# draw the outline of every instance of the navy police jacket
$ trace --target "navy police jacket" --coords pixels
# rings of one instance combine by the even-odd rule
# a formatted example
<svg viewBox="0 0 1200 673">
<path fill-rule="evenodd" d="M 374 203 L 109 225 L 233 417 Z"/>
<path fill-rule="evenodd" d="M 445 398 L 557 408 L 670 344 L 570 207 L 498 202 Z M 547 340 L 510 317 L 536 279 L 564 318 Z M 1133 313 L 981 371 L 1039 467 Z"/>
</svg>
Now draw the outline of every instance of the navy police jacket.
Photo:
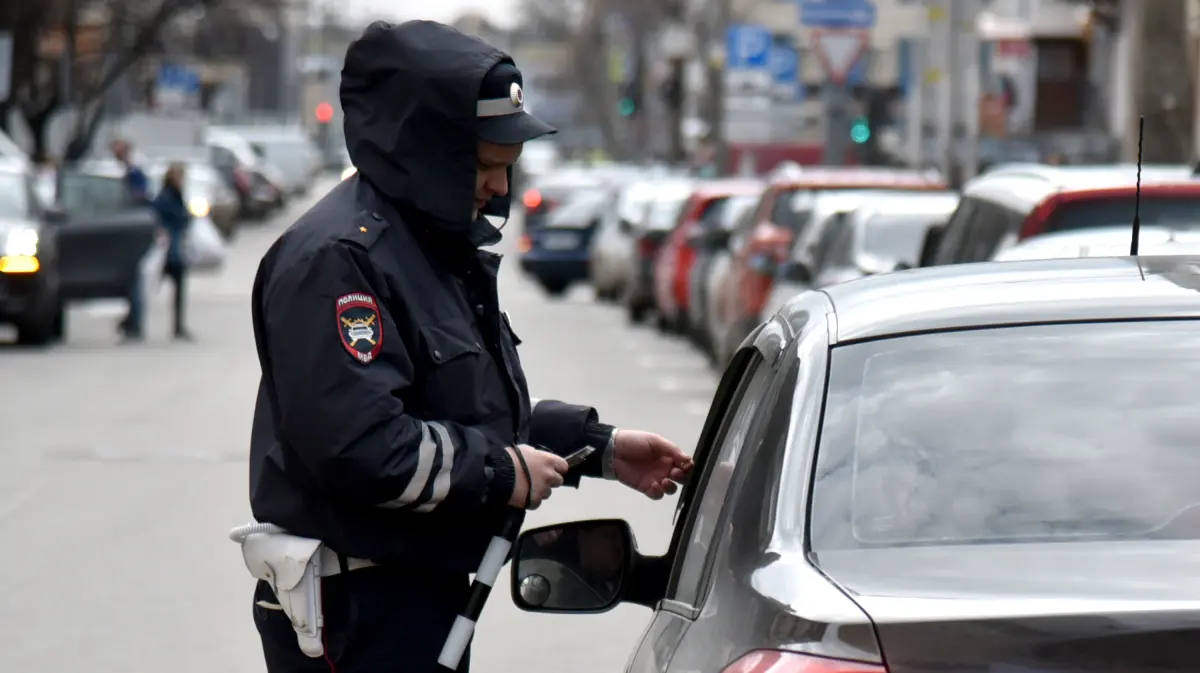
<svg viewBox="0 0 1200 673">
<path fill-rule="evenodd" d="M 482 76 L 506 55 L 476 40 L 434 23 L 412 22 L 401 26 L 373 25 L 347 52 L 341 88 L 348 151 L 359 172 L 332 190 L 281 236 L 262 259 L 252 292 L 253 327 L 262 372 L 251 438 L 250 493 L 254 518 L 282 526 L 293 534 L 319 539 L 341 554 L 383 563 L 414 564 L 454 572 L 473 572 L 508 512 L 515 471 L 505 448 L 519 443 L 539 445 L 564 456 L 588 444 L 603 449 L 613 429 L 598 422 L 595 409 L 553 401 L 532 402 L 517 350 L 520 341 L 498 302 L 496 278 L 500 257 L 477 247 L 499 236 L 485 218 L 472 218 L 476 166 L 475 107 Z M 567 484 L 577 486 L 581 476 L 600 476 L 601 450 L 568 475 Z"/>
</svg>

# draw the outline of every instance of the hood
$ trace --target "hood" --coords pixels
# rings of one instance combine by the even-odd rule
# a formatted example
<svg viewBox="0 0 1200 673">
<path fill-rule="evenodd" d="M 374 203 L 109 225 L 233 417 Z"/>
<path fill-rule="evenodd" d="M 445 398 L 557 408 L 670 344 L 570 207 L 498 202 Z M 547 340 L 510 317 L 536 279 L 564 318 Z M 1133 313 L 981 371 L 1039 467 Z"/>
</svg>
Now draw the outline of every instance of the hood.
<svg viewBox="0 0 1200 673">
<path fill-rule="evenodd" d="M 360 176 L 396 208 L 419 211 L 445 233 L 471 235 L 477 159 L 476 111 L 478 95 L 484 75 L 501 61 L 512 61 L 505 53 L 443 24 L 427 21 L 411 21 L 396 25 L 384 22 L 373 22 L 348 49 L 342 73 L 340 94 L 348 153 Z M 485 213 L 508 217 L 508 196 L 486 208 Z"/>
</svg>

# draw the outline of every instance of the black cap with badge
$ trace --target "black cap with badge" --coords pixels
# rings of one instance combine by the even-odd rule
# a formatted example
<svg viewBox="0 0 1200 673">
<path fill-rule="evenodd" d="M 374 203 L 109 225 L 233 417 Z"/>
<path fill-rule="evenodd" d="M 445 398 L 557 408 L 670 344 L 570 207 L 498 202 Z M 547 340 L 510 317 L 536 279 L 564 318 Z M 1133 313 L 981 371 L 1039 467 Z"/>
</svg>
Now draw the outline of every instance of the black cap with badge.
<svg viewBox="0 0 1200 673">
<path fill-rule="evenodd" d="M 493 67 L 482 79 L 477 107 L 477 132 L 479 139 L 499 145 L 515 145 L 524 143 L 557 132 L 554 128 L 525 111 L 521 72 L 513 63 L 503 62 Z"/>
</svg>

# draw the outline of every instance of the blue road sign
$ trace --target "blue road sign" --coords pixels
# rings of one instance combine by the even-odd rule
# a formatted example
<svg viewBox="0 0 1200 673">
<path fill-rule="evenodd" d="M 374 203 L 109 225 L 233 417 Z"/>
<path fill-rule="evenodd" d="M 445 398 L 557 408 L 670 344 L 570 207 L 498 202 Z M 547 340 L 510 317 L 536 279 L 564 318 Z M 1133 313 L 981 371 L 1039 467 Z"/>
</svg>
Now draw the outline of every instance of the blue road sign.
<svg viewBox="0 0 1200 673">
<path fill-rule="evenodd" d="M 876 6 L 872 0 L 798 0 L 802 25 L 821 28 L 866 29 L 874 27 L 877 13 Z"/>
<path fill-rule="evenodd" d="M 157 88 L 161 90 L 176 90 L 188 94 L 195 94 L 199 93 L 201 86 L 199 75 L 194 71 L 184 66 L 169 64 L 162 64 L 159 69 L 157 80 Z"/>
<path fill-rule="evenodd" d="M 788 36 L 776 36 L 771 49 L 768 67 L 777 90 L 790 90 L 789 100 L 799 100 L 802 88 L 800 84 L 799 55 L 794 43 Z"/>
<path fill-rule="evenodd" d="M 772 36 L 769 30 L 763 26 L 742 24 L 730 26 L 727 32 L 727 68 L 737 70 L 768 70 L 773 42 Z"/>
</svg>

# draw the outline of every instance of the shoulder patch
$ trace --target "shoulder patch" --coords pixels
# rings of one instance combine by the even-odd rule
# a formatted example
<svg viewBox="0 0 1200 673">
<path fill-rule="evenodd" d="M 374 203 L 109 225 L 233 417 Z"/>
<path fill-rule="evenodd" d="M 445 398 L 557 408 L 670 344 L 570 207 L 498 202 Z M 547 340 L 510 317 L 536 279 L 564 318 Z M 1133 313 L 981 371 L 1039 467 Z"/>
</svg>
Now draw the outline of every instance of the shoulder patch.
<svg viewBox="0 0 1200 673">
<path fill-rule="evenodd" d="M 336 301 L 336 316 L 338 333 L 342 344 L 349 354 L 362 364 L 368 364 L 376 358 L 382 348 L 383 340 L 383 327 L 376 296 L 366 293 L 350 293 L 338 297 Z"/>
<path fill-rule="evenodd" d="M 379 213 L 365 211 L 358 214 L 342 234 L 337 239 L 354 244 L 364 249 L 369 249 L 378 241 L 380 236 L 388 228 L 388 222 Z"/>
</svg>

